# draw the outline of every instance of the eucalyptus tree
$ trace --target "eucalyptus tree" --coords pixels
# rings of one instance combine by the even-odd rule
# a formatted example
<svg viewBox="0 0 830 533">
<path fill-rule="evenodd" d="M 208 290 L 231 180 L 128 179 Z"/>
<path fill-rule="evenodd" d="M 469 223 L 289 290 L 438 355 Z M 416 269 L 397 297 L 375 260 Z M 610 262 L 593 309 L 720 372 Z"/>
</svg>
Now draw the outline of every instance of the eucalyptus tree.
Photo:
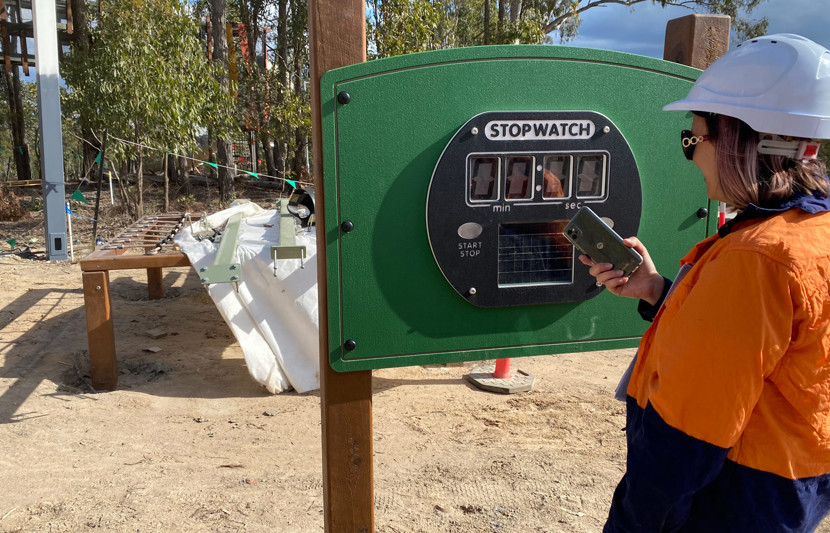
<svg viewBox="0 0 830 533">
<path fill-rule="evenodd" d="M 180 152 L 195 146 L 197 131 L 205 125 L 225 134 L 236 126 L 226 110 L 230 108 L 229 98 L 217 81 L 217 69 L 208 62 L 199 40 L 199 29 L 184 3 L 177 0 L 119 0 L 102 2 L 101 14 L 91 18 L 88 28 L 91 44 L 86 51 L 73 47 L 64 69 L 69 90 L 66 100 L 67 112 L 87 117 L 89 127 L 98 132 L 108 129 L 108 153 L 121 158 L 136 157 L 136 174 L 135 215 L 143 215 L 143 158 L 148 149 L 159 149 L 163 152 Z"/>
<path fill-rule="evenodd" d="M 220 92 L 226 98 L 233 94 L 230 87 L 228 43 L 226 27 L 227 15 L 227 0 L 210 0 L 213 63 L 216 67 L 216 78 Z M 222 131 L 213 131 L 217 141 L 217 154 L 219 190 L 220 201 L 229 201 L 234 194 L 234 178 L 230 170 L 233 155 L 231 137 Z M 227 114 L 233 107 L 231 103 L 220 109 Z"/>
<path fill-rule="evenodd" d="M 0 83 L 0 99 L 12 113 L 0 113 L 0 176 L 7 179 L 11 174 L 13 169 L 16 173 L 16 179 L 24 180 L 32 177 L 30 170 L 39 168 L 37 142 L 38 132 L 36 83 L 28 82 L 18 82 L 10 94 L 8 84 Z M 34 147 L 34 153 L 30 153 L 28 146 Z M 19 69 L 16 65 L 12 69 Z"/>
<path fill-rule="evenodd" d="M 240 49 L 244 64 L 239 77 L 239 104 L 243 109 L 245 125 L 256 137 L 260 145 L 260 153 L 269 175 L 295 179 L 304 173 L 306 140 L 310 129 L 310 112 L 307 88 L 308 70 L 307 7 L 305 0 L 239 0 L 239 17 L 243 24 L 240 30 L 240 45 L 244 42 L 250 44 L 247 53 Z M 262 43 L 262 62 L 258 57 L 260 43 Z"/>
<path fill-rule="evenodd" d="M 550 35 L 558 35 L 559 41 L 566 42 L 576 37 L 583 18 L 593 9 L 614 4 L 635 7 L 646 2 L 663 6 L 683 6 L 700 12 L 726 14 L 732 17 L 736 38 L 740 40 L 765 33 L 768 21 L 764 19 L 754 21 L 747 18 L 757 6 L 767 0 L 366 0 L 369 57 L 383 57 L 426 50 L 486 44 L 509 44 L 517 42 L 535 44 L 554 41 Z"/>
</svg>

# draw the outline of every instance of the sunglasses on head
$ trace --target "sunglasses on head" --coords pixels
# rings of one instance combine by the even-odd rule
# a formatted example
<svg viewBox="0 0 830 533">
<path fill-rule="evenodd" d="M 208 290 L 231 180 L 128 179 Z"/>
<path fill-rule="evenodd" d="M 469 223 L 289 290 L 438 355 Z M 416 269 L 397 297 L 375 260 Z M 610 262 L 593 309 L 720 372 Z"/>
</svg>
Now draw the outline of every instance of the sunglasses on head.
<svg viewBox="0 0 830 533">
<path fill-rule="evenodd" d="M 709 140 L 709 135 L 694 136 L 691 130 L 681 130 L 681 141 L 683 152 L 686 158 L 691 161 L 693 160 L 694 152 L 697 144 Z"/>
</svg>

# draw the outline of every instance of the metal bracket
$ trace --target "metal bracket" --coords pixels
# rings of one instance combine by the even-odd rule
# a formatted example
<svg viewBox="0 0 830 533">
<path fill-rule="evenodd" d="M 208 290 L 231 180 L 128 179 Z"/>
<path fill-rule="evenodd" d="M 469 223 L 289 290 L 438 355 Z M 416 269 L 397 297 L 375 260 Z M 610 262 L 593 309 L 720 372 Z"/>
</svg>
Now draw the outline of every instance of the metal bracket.
<svg viewBox="0 0 830 533">
<path fill-rule="evenodd" d="M 276 261 L 283 259 L 300 259 L 301 263 L 301 268 L 304 268 L 304 260 L 307 256 L 306 246 L 302 245 L 296 245 L 295 224 L 293 215 L 290 214 L 288 208 L 288 199 L 284 198 L 280 200 L 280 244 L 271 246 L 271 257 L 274 261 L 274 274 L 276 277 Z"/>
<path fill-rule="evenodd" d="M 218 283 L 237 283 L 242 280 L 241 267 L 240 263 L 233 262 L 236 252 L 238 241 L 238 236 L 242 218 L 242 213 L 238 213 L 231 216 L 227 221 L 217 253 L 213 265 L 200 267 L 200 282 L 204 285 Z"/>
</svg>

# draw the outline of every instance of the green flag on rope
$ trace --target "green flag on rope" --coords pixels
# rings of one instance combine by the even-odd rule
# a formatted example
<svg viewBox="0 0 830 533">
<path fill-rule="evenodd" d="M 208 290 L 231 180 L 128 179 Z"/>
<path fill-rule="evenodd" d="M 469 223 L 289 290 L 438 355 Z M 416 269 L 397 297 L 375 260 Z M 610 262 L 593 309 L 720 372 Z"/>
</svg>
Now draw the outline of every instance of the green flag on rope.
<svg viewBox="0 0 830 533">
<path fill-rule="evenodd" d="M 248 171 L 244 171 L 248 174 L 254 177 L 255 178 L 259 179 L 259 178 L 258 174 L 253 172 Z"/>
<path fill-rule="evenodd" d="M 295 189 L 297 188 L 297 185 L 295 181 L 289 180 L 287 179 L 284 181 Z"/>
<path fill-rule="evenodd" d="M 23 155 L 23 150 L 21 146 L 18 146 L 17 148 L 20 154 Z"/>
<path fill-rule="evenodd" d="M 204 164 L 208 165 L 214 168 L 214 169 L 218 169 L 218 165 L 214 163 L 208 162 L 204 162 Z"/>
<path fill-rule="evenodd" d="M 70 198 L 74 200 L 82 202 L 86 204 L 90 204 L 89 203 L 79 189 L 78 189 L 73 192 L 73 193 Z"/>
<path fill-rule="evenodd" d="M 8 240 L 7 239 L 6 243 L 9 244 L 12 249 L 16 246 L 16 239 L 13 238 Z"/>
<path fill-rule="evenodd" d="M 94 161 L 95 164 L 101 164 L 102 153 L 99 151 Z"/>
</svg>

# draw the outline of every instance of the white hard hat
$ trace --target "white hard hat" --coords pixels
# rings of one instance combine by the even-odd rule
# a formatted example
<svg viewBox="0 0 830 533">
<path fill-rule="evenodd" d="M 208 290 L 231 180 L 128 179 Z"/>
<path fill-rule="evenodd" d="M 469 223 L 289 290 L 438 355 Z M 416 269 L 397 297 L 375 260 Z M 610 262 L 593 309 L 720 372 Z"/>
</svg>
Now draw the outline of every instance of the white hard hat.
<svg viewBox="0 0 830 533">
<path fill-rule="evenodd" d="M 776 34 L 752 39 L 741 44 L 720 58 L 701 74 L 685 99 L 666 105 L 663 110 L 683 110 L 709 112 L 735 117 L 745 122 L 755 131 L 783 136 L 791 136 L 809 139 L 830 139 L 830 51 L 810 40 L 794 34 Z"/>
</svg>

